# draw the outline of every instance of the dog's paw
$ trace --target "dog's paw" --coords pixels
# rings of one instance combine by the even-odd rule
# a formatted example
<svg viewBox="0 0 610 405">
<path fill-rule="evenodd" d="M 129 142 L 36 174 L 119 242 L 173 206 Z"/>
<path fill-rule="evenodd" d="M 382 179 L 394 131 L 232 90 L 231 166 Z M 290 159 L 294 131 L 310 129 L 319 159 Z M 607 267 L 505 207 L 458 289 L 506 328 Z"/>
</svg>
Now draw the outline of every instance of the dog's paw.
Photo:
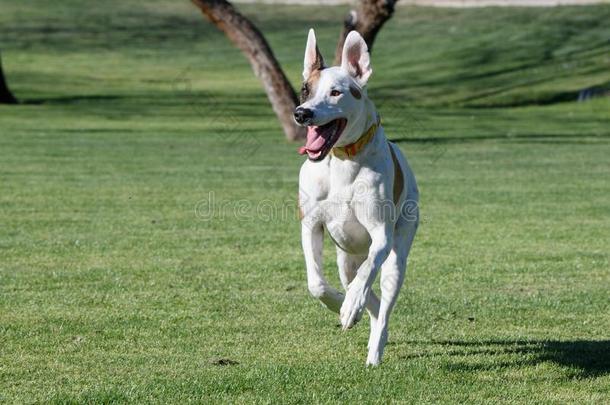
<svg viewBox="0 0 610 405">
<path fill-rule="evenodd" d="M 350 328 L 361 319 L 366 304 L 367 296 L 367 291 L 365 291 L 364 287 L 356 283 L 352 283 L 348 289 L 340 311 L 340 320 L 344 331 Z"/>
<path fill-rule="evenodd" d="M 381 357 L 378 352 L 369 352 L 366 363 L 366 366 L 371 367 L 375 367 L 381 364 Z"/>
</svg>

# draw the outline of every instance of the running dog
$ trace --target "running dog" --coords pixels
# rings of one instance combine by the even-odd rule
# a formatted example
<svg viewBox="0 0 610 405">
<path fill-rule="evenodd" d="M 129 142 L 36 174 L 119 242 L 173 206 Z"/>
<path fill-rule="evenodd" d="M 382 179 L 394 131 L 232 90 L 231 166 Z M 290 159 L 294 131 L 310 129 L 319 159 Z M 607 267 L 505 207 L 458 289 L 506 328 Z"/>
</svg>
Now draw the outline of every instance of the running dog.
<svg viewBox="0 0 610 405">
<path fill-rule="evenodd" d="M 346 37 L 340 66 L 326 67 L 316 43 L 313 28 L 309 33 L 305 52 L 301 104 L 293 111 L 296 124 L 307 127 L 306 143 L 298 152 L 308 157 L 301 167 L 299 178 L 299 206 L 302 228 L 302 246 L 305 258 L 309 292 L 327 307 L 339 315 L 343 330 L 349 329 L 360 319 L 365 307 L 370 315 L 370 333 L 366 364 L 374 366 L 380 364 L 388 336 L 388 326 L 390 315 L 405 277 L 407 258 L 419 223 L 418 190 L 414 175 L 399 148 L 387 140 L 378 114 L 373 103 L 367 96 L 366 84 L 372 72 L 368 47 L 359 33 L 353 31 Z M 324 228 L 336 246 L 339 274 L 345 293 L 340 292 L 328 284 L 323 275 L 322 258 Z M 380 299 L 374 292 L 372 286 L 380 268 Z"/>
</svg>

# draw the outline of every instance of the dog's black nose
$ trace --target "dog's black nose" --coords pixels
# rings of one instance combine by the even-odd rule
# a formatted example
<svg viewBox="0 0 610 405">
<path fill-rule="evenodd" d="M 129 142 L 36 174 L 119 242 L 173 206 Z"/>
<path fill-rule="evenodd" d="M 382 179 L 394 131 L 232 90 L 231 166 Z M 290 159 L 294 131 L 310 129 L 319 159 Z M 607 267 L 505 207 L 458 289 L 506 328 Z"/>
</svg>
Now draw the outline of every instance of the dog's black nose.
<svg viewBox="0 0 610 405">
<path fill-rule="evenodd" d="M 314 114 L 312 110 L 310 109 L 305 108 L 301 107 L 299 107 L 295 109 L 294 113 L 294 117 L 295 121 L 299 124 L 305 124 L 307 123 L 313 118 Z"/>
</svg>

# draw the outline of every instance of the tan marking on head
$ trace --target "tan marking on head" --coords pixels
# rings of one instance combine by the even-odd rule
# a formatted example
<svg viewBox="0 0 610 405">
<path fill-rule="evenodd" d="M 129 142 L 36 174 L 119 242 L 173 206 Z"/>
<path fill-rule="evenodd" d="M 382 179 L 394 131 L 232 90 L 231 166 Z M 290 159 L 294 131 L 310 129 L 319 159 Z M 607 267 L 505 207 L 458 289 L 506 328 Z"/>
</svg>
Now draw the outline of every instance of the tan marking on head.
<svg viewBox="0 0 610 405">
<path fill-rule="evenodd" d="M 312 87 L 317 84 L 320 78 L 321 74 L 321 69 L 317 69 L 312 71 L 308 79 L 307 78 L 307 83 L 309 83 Z"/>
<path fill-rule="evenodd" d="M 349 88 L 350 92 L 354 98 L 359 99 L 361 99 L 361 93 L 359 89 L 358 89 L 354 86 L 350 86 Z"/>
<path fill-rule="evenodd" d="M 323 58 L 319 49 L 316 44 L 315 50 L 316 54 L 315 59 L 311 65 L 309 70 L 310 72 L 309 76 L 302 86 L 300 96 L 300 102 L 302 103 L 306 101 L 314 92 L 315 94 L 315 89 L 319 80 L 321 70 L 325 68 Z"/>
<path fill-rule="evenodd" d="M 315 93 L 318 83 L 320 79 L 321 71 L 323 69 L 316 69 L 311 72 L 308 78 L 303 84 L 300 95 L 300 102 L 303 103 L 311 97 Z"/>
</svg>

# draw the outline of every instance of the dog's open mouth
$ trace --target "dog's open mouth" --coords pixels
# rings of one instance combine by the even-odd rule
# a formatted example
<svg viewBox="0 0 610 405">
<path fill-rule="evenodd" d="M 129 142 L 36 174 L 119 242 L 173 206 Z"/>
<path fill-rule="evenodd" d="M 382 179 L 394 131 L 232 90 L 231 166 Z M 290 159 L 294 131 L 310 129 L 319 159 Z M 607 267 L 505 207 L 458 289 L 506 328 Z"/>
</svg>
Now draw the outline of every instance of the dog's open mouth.
<svg viewBox="0 0 610 405">
<path fill-rule="evenodd" d="M 345 128 L 347 123 L 346 118 L 338 118 L 320 126 L 308 126 L 306 144 L 298 150 L 300 154 L 307 154 L 309 159 L 313 161 L 322 160 L 328 153 L 337 141 Z"/>
</svg>

